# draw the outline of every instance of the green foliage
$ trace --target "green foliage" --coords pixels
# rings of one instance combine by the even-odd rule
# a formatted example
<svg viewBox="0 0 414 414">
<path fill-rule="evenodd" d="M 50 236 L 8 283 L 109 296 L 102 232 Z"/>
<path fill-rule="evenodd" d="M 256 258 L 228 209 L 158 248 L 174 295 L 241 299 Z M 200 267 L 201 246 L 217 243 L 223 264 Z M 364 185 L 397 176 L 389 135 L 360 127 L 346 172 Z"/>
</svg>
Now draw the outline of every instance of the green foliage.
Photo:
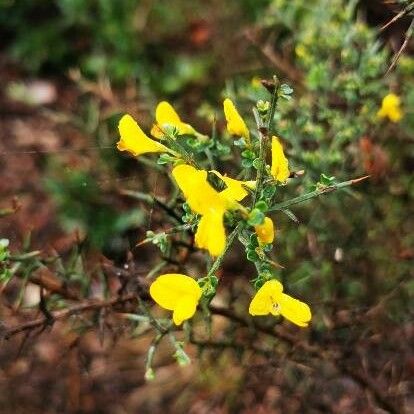
<svg viewBox="0 0 414 414">
<path fill-rule="evenodd" d="M 50 176 L 46 178 L 45 185 L 57 205 L 63 227 L 68 231 L 79 230 L 86 235 L 91 244 L 95 247 L 118 250 L 124 248 L 124 243 L 120 237 L 126 230 L 137 227 L 143 222 L 144 216 L 143 212 L 137 209 L 121 214 L 105 197 L 96 181 L 89 173 L 79 170 L 64 169 L 59 171 L 59 165 L 54 165 L 50 170 Z"/>
<path fill-rule="evenodd" d="M 146 276 L 150 279 L 168 264 L 175 272 L 188 267 L 192 275 L 202 275 L 197 281 L 202 290 L 203 330 L 211 329 L 211 302 L 219 288 L 218 270 L 229 247 L 236 238 L 242 243 L 253 274 L 247 275 L 256 291 L 273 278 L 282 280 L 286 290 L 313 303 L 315 335 L 328 330 L 334 305 L 351 314 L 376 305 L 386 297 L 387 317 L 397 321 L 406 321 L 412 305 L 412 284 L 395 298 L 388 294 L 398 285 L 404 283 L 411 271 L 410 253 L 413 244 L 412 207 L 414 200 L 414 183 L 410 169 L 413 163 L 414 93 L 411 87 L 414 76 L 414 59 L 403 56 L 394 74 L 383 76 L 392 58 L 381 42 L 377 31 L 359 20 L 355 1 L 333 0 L 265 0 L 258 2 L 244 0 L 239 7 L 250 11 L 257 24 L 277 38 L 273 46 L 297 72 L 278 74 L 282 82 L 272 93 L 241 75 L 238 82 L 229 83 L 226 95 L 238 96 L 237 103 L 246 104 L 246 111 L 240 111 L 248 124 L 252 125 L 251 104 L 257 125 L 248 142 L 243 138 L 229 139 L 211 106 L 205 102 L 198 113 L 210 123 L 201 130 L 212 129 L 211 140 L 204 136 L 179 136 L 176 126 L 166 127 L 165 141 L 177 155 L 161 154 L 156 162 L 149 158 L 140 158 L 143 164 L 162 172 L 184 162 L 206 170 L 217 169 L 244 180 L 256 179 L 256 188 L 247 190 L 252 203 L 242 201 L 236 211 L 227 211 L 224 216 L 228 243 L 222 257 L 199 264 L 200 254 L 191 266 L 184 262 L 195 252 L 194 236 L 202 216 L 193 212 L 175 187 L 167 197 L 169 179 L 160 178 L 160 190 L 143 173 L 138 190 L 148 192 L 129 191 L 127 195 L 150 205 L 149 216 L 159 207 L 174 227 L 147 232 L 145 241 L 159 248 L 162 257 Z M 36 2 L 20 2 L 13 11 L 7 2 L 1 5 L 10 18 L 0 17 L 3 29 L 15 38 L 9 53 L 35 74 L 50 68 L 62 71 L 76 65 L 88 78 L 106 77 L 120 84 L 139 78 L 142 94 L 183 94 L 194 82 L 204 86 L 217 62 L 207 53 L 171 49 L 168 35 L 181 32 L 185 19 L 180 6 L 172 10 L 168 2 L 156 2 L 145 18 L 145 2 L 126 0 L 112 2 L 108 0 Z M 103 191 L 93 172 L 63 169 L 61 164 L 50 163 L 46 185 L 56 204 L 63 227 L 69 231 L 79 228 L 95 248 L 116 250 L 124 254 L 130 247 L 124 233 L 143 224 L 145 209 L 134 208 L 127 213 L 117 199 Z M 168 336 L 173 347 L 173 356 L 179 365 L 187 365 L 190 361 L 170 322 L 153 316 L 138 295 L 137 314 L 125 314 L 129 320 L 153 328 L 156 335 L 148 351 L 145 378 L 151 381 L 155 376 L 152 366 L 155 351 L 163 337 Z M 77 250 L 64 262 L 57 258 L 53 264 L 64 281 L 77 282 L 86 298 L 90 287 L 81 253 Z M 270 173 L 269 139 L 273 133 L 280 137 L 289 160 L 291 178 L 285 183 L 277 182 Z M 377 117 L 382 100 L 391 90 L 400 96 L 405 116 L 399 124 Z M 244 305 L 251 292 L 237 280 L 219 296 L 230 310 L 240 300 Z M 13 274 L 7 242 L 0 240 L 0 283 L 7 285 Z M 46 264 L 37 259 L 38 251 L 13 257 L 20 267 L 24 263 L 23 279 L 27 281 L 33 270 Z M 274 243 L 260 242 L 254 227 L 264 223 L 265 217 L 272 217 L 277 231 Z M 85 131 L 99 136 L 100 107 L 96 102 L 85 117 Z M 209 170 L 208 182 L 219 193 L 227 188 L 225 181 Z M 370 174 L 372 179 L 358 190 L 350 187 L 352 183 L 343 179 Z M 30 32 L 25 27 L 31 13 L 44 12 L 44 20 Z M 108 143 L 114 141 L 116 115 L 112 114 L 105 137 Z M 196 318 L 184 326 L 185 342 L 197 331 L 191 325 L 199 322 Z M 67 306 L 58 295 L 49 298 L 48 305 L 55 309 Z M 239 322 L 244 326 L 245 315 L 234 319 L 231 329 Z M 341 188 L 343 192 L 324 198 L 318 197 Z M 146 18 L 157 23 L 149 33 Z M 108 170 L 120 160 L 108 159 Z M 312 204 L 304 202 L 317 197 Z M 73 33 L 72 42 L 66 39 Z"/>
<path fill-rule="evenodd" d="M 279 262 L 289 265 L 287 270 L 281 270 L 282 276 L 293 289 L 315 295 L 315 300 L 327 300 L 334 295 L 345 296 L 350 302 L 362 304 L 374 301 L 394 283 L 407 277 L 407 269 L 395 258 L 412 243 L 411 207 L 414 202 L 413 178 L 407 166 L 412 164 L 414 145 L 408 137 L 414 134 L 414 94 L 409 86 L 414 80 L 414 58 L 403 55 L 394 72 L 384 75 L 392 59 L 388 49 L 381 41 L 378 31 L 362 21 L 356 8 L 358 2 L 314 0 L 307 2 L 291 0 L 274 0 L 258 19 L 256 23 L 275 36 L 274 48 L 297 70 L 294 74 L 287 72 L 279 76 L 282 80 L 292 75 L 298 80 L 293 85 L 295 93 L 283 88 L 293 99 L 280 102 L 273 126 L 283 141 L 288 154 L 291 168 L 305 169 L 304 175 L 299 177 L 302 186 L 314 190 L 329 186 L 345 177 L 372 174 L 371 181 L 360 187 L 361 195 L 353 189 L 308 206 L 304 204 L 293 211 L 285 211 L 287 216 L 302 223 L 293 231 L 286 231 L 292 225 L 280 213 L 276 218 L 276 225 L 281 231 L 276 242 Z M 398 124 L 377 117 L 382 100 L 391 91 L 400 96 L 405 116 Z M 243 85 L 237 85 L 237 94 L 253 102 L 259 99 L 268 99 L 260 88 L 247 86 L 245 79 Z M 401 318 L 408 307 L 402 297 L 398 302 Z M 264 185 L 263 192 L 269 192 L 266 199 L 270 201 L 276 188 Z M 243 160 L 245 167 L 253 164 L 254 155 L 246 153 L 248 161 Z M 249 260 L 257 261 L 257 252 L 250 247 Z M 314 286 L 322 286 L 321 297 L 316 294 Z"/>
<path fill-rule="evenodd" d="M 108 0 L 81 1 L 77 0 L 36 0 L 32 1 L 25 0 L 17 2 L 0 2 L 0 25 L 4 34 L 14 39 L 9 51 L 13 58 L 23 64 L 29 72 L 34 73 L 41 71 L 64 71 L 73 67 L 79 67 L 84 75 L 91 78 L 102 76 L 109 76 L 112 82 L 122 83 L 126 80 L 139 78 L 155 90 L 161 90 L 165 93 L 174 93 L 192 82 L 202 80 L 210 66 L 209 57 L 201 54 L 195 59 L 185 54 L 177 56 L 163 42 L 165 24 L 172 30 L 180 30 L 175 17 L 179 16 L 184 6 L 174 9 L 163 3 L 155 6 L 136 0 L 120 0 L 115 2 Z M 154 71 L 154 67 L 159 64 L 159 70 Z M 155 32 L 153 22 L 157 23 Z"/>
</svg>

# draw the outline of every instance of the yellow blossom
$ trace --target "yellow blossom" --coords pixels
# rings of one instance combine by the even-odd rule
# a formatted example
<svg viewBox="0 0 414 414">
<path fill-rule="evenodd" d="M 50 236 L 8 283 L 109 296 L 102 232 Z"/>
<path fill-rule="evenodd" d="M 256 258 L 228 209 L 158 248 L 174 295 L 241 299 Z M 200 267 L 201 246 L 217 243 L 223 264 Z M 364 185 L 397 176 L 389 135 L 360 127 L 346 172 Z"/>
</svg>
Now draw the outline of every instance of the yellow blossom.
<svg viewBox="0 0 414 414">
<path fill-rule="evenodd" d="M 245 187 L 252 189 L 256 188 L 255 187 L 255 181 L 241 181 L 231 178 L 227 176 L 224 176 L 214 169 L 212 172 L 218 176 L 219 178 L 223 180 L 227 187 L 222 191 L 221 190 L 220 195 L 225 197 L 230 200 L 242 201 L 245 197 L 249 194 Z"/>
<path fill-rule="evenodd" d="M 169 150 L 164 145 L 149 138 L 142 130 L 134 119 L 130 115 L 126 114 L 120 119 L 118 127 L 120 135 L 120 139 L 117 144 L 117 148 L 121 151 L 128 151 L 136 156 L 147 153 L 165 152 Z"/>
<path fill-rule="evenodd" d="M 273 222 L 270 218 L 266 217 L 265 217 L 264 221 L 262 224 L 258 225 L 255 226 L 255 231 L 257 235 L 259 242 L 263 244 L 269 244 L 273 242 L 275 235 L 274 226 Z"/>
<path fill-rule="evenodd" d="M 272 157 L 271 174 L 277 181 L 284 182 L 286 181 L 290 174 L 288 162 L 287 158 L 285 157 L 282 145 L 280 141 L 277 137 L 273 136 L 272 139 L 272 149 L 271 147 Z"/>
<path fill-rule="evenodd" d="M 403 115 L 403 113 L 400 107 L 401 102 L 399 97 L 391 92 L 383 98 L 381 107 L 377 114 L 378 118 L 383 118 L 388 117 L 390 121 L 395 123 L 400 121 Z"/>
<path fill-rule="evenodd" d="M 258 291 L 252 300 L 249 307 L 249 313 L 254 316 L 265 315 L 271 314 L 276 316 L 281 315 L 293 323 L 301 327 L 306 327 L 311 319 L 311 311 L 308 305 L 288 295 L 283 293 L 283 286 L 278 280 L 271 280 L 264 283 L 264 284 Z"/>
<path fill-rule="evenodd" d="M 299 43 L 295 48 L 296 55 L 301 58 L 303 58 L 308 55 L 307 50 L 304 45 L 304 44 Z"/>
<path fill-rule="evenodd" d="M 224 191 L 219 192 L 212 187 L 207 180 L 207 171 L 203 170 L 199 170 L 189 165 L 182 164 L 173 169 L 172 174 L 174 178 L 184 195 L 188 204 L 193 211 L 202 216 L 199 223 L 195 236 L 195 240 L 197 247 L 207 249 L 212 256 L 218 256 L 224 251 L 226 238 L 226 234 L 223 220 L 225 212 L 238 207 L 238 201 L 240 201 L 249 193 L 242 186 L 242 182 L 222 176 L 218 172 L 214 172 L 225 181 L 227 187 Z"/>
<path fill-rule="evenodd" d="M 194 314 L 200 298 L 202 294 L 202 291 L 196 280 L 186 275 L 180 274 L 165 274 L 158 277 L 150 286 L 150 294 L 154 301 L 160 306 L 165 309 L 173 311 L 173 320 L 176 325 L 180 325 L 183 321 L 191 318 Z"/>
<path fill-rule="evenodd" d="M 256 76 L 254 76 L 251 80 L 251 86 L 256 89 L 262 86 L 261 80 L 260 77 Z"/>
<path fill-rule="evenodd" d="M 223 216 L 226 210 L 221 210 L 212 208 L 213 209 L 202 216 L 199 222 L 195 237 L 195 242 L 197 247 L 208 250 L 212 257 L 218 256 L 224 252 L 226 241 L 226 234 L 223 220 Z"/>
<path fill-rule="evenodd" d="M 238 112 L 233 102 L 228 98 L 226 98 L 223 103 L 225 117 L 227 122 L 227 129 L 230 134 L 242 137 L 248 142 L 250 138 L 250 134 L 248 129 L 244 121 Z"/>
<path fill-rule="evenodd" d="M 160 139 L 164 136 L 163 129 L 166 125 L 175 127 L 180 135 L 188 134 L 192 135 L 196 134 L 196 132 L 191 125 L 183 122 L 182 121 L 177 113 L 171 105 L 165 101 L 161 101 L 157 106 L 155 115 L 156 119 L 156 124 L 154 124 L 151 130 L 151 135 L 156 138 Z"/>
<path fill-rule="evenodd" d="M 207 171 L 203 170 L 198 170 L 190 165 L 182 164 L 175 167 L 172 171 L 172 175 L 183 193 L 186 200 L 192 210 L 197 214 L 204 215 L 212 209 L 219 210 L 226 210 L 227 206 L 226 198 L 220 197 L 218 192 L 207 182 Z"/>
</svg>

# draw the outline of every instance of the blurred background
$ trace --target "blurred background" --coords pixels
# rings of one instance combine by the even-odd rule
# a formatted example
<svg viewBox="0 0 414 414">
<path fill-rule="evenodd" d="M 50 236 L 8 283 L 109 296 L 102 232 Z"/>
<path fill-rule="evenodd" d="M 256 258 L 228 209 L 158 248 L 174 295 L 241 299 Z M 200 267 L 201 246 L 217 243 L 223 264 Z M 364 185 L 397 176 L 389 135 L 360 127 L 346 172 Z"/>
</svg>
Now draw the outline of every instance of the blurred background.
<svg viewBox="0 0 414 414">
<path fill-rule="evenodd" d="M 161 197 L 170 191 L 162 172 L 116 151 L 117 121 L 127 111 L 149 130 L 157 101 L 169 100 L 185 121 L 209 135 L 215 118 L 220 132 L 224 126 L 221 107 L 223 96 L 231 96 L 252 127 L 251 105 L 267 95 L 259 81 L 276 75 L 294 89 L 293 99 L 280 105 L 276 123 L 293 170 L 305 170 L 304 176 L 286 190 L 285 198 L 310 190 L 322 173 L 341 181 L 370 174 L 365 183 L 294 208 L 298 223 L 283 214 L 274 216 L 280 230 L 275 248 L 284 284 L 313 307 L 313 327 L 305 332 L 286 326 L 289 335 L 314 347 L 307 353 L 299 346 L 280 345 L 282 353 L 261 355 L 252 351 L 253 344 L 266 344 L 267 339 L 244 331 L 239 336 L 243 347 L 195 345 L 187 349 L 194 362 L 186 368 L 178 367 L 167 346 L 157 354 L 155 381 L 144 380 L 146 351 L 152 340 L 115 315 L 96 312 L 70 323 L 59 322 L 50 328 L 14 335 L 0 343 L 0 413 L 125 413 L 166 412 L 215 413 L 405 413 L 414 412 L 413 298 L 414 222 L 414 53 L 412 1 L 278 0 L 116 0 L 0 0 L 0 237 L 15 256 L 39 251 L 42 266 L 25 257 L 13 274 L 1 267 L 0 331 L 41 316 L 45 284 L 49 309 L 65 309 L 78 298 L 70 289 L 74 286 L 83 298 L 110 298 L 122 284 L 122 277 L 132 280 L 157 265 L 160 259 L 155 246 L 134 247 L 147 231 L 165 229 L 162 213 L 136 195 L 142 192 Z M 242 284 L 254 277 L 254 267 L 241 261 L 237 249 L 224 263 L 223 286 L 233 283 L 242 307 L 249 301 Z M 383 99 L 391 91 L 400 97 L 404 116 L 398 123 L 377 117 Z M 224 336 L 229 327 L 220 319 L 215 329 Z M 335 364 L 325 358 L 325 352 L 334 355 Z M 47 265 L 53 256 L 53 271 Z M 395 22 L 381 30 L 395 16 Z"/>
</svg>

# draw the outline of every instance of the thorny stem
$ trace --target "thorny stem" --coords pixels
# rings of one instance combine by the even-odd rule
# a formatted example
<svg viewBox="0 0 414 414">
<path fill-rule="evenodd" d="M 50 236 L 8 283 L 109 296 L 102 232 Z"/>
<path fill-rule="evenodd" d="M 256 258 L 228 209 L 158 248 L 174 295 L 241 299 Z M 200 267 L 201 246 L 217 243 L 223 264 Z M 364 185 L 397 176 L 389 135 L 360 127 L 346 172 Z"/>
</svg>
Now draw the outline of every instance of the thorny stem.
<svg viewBox="0 0 414 414">
<path fill-rule="evenodd" d="M 163 234 L 167 236 L 168 235 L 172 235 L 174 234 L 183 232 L 191 229 L 192 225 L 190 224 L 184 224 L 182 225 L 176 226 L 165 230 L 159 233 L 154 233 L 157 235 Z M 141 246 L 148 243 L 152 241 L 153 237 L 147 237 L 141 241 L 136 244 L 136 247 Z"/>
<path fill-rule="evenodd" d="M 412 2 L 409 4 L 396 15 L 388 22 L 383 26 L 381 27 L 380 31 L 383 31 L 396 21 L 403 17 L 407 14 L 414 10 L 414 2 Z"/>
<path fill-rule="evenodd" d="M 393 403 L 388 396 L 384 395 L 384 391 L 378 387 L 374 380 L 367 375 L 359 371 L 355 371 L 349 368 L 348 364 L 343 363 L 344 355 L 340 353 L 327 352 L 316 345 L 311 345 L 306 341 L 302 341 L 293 335 L 282 330 L 269 327 L 263 326 L 253 321 L 248 320 L 236 314 L 229 309 L 216 306 L 210 304 L 209 308 L 212 314 L 223 316 L 237 323 L 241 326 L 248 328 L 254 327 L 257 331 L 269 336 L 277 339 L 285 343 L 294 348 L 299 349 L 318 359 L 322 358 L 333 363 L 338 370 L 351 377 L 357 382 L 367 388 L 375 398 L 379 405 L 383 408 L 394 414 L 399 414 L 403 412 Z"/>
<path fill-rule="evenodd" d="M 72 307 L 65 310 L 55 312 L 52 314 L 53 318 L 53 322 L 58 320 L 65 319 L 78 313 L 90 310 L 94 310 L 113 307 L 113 306 L 135 300 L 137 296 L 134 294 L 129 294 L 122 297 L 118 297 L 105 301 L 89 301 Z M 50 322 L 45 318 L 39 318 L 5 330 L 0 333 L 0 339 L 3 338 L 8 339 L 15 334 L 35 329 L 46 325 Z"/>
<path fill-rule="evenodd" d="M 256 188 L 253 199 L 252 209 L 260 196 L 263 186 L 265 176 L 266 162 L 269 144 L 269 135 L 271 124 L 273 120 L 276 110 L 278 100 L 279 86 L 280 85 L 277 77 L 274 77 L 275 84 L 271 102 L 267 117 L 265 126 L 260 125 L 260 123 L 257 123 L 257 127 L 259 132 L 260 140 L 259 158 L 260 162 L 256 177 Z"/>
<path fill-rule="evenodd" d="M 408 29 L 407 29 L 403 43 L 398 51 L 395 55 L 388 69 L 387 70 L 386 74 L 390 73 L 397 63 L 401 55 L 407 46 L 411 37 L 412 37 L 414 30 L 414 19 L 412 19 L 412 20 Z"/>
<path fill-rule="evenodd" d="M 281 203 L 276 204 L 267 211 L 277 211 L 284 210 L 293 205 L 298 204 L 311 199 L 340 189 L 346 187 L 356 184 L 365 180 L 371 176 L 364 176 L 359 178 L 346 181 L 340 183 L 334 184 L 320 188 L 308 193 L 304 194 Z"/>
</svg>

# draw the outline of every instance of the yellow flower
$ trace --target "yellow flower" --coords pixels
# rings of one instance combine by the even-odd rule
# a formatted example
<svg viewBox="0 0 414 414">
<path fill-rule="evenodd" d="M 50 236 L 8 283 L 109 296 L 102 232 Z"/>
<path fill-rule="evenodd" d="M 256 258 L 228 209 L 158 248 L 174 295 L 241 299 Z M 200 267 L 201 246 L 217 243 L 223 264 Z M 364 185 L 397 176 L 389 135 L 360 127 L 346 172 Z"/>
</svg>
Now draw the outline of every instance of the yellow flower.
<svg viewBox="0 0 414 414">
<path fill-rule="evenodd" d="M 197 247 L 208 250 L 212 257 L 217 257 L 224 252 L 226 241 L 226 233 L 223 221 L 225 210 L 221 210 L 212 208 L 214 209 L 201 216 L 195 236 L 195 242 Z"/>
<path fill-rule="evenodd" d="M 183 193 L 186 200 L 192 210 L 196 213 L 202 215 L 195 236 L 195 240 L 197 247 L 207 249 L 212 256 L 218 256 L 224 251 L 226 239 L 226 235 L 223 219 L 225 211 L 239 207 L 237 201 L 241 201 L 248 193 L 242 186 L 242 182 L 223 176 L 215 171 L 215 173 L 224 180 L 227 185 L 226 189 L 220 192 L 216 191 L 207 180 L 207 171 L 203 170 L 199 170 L 189 165 L 182 164 L 173 168 L 172 175 Z"/>
<path fill-rule="evenodd" d="M 119 122 L 118 127 L 120 135 L 120 139 L 117 144 L 117 148 L 121 151 L 128 151 L 136 156 L 146 153 L 166 152 L 170 150 L 159 142 L 154 141 L 145 134 L 136 122 L 130 115 L 126 114 L 121 119 Z"/>
<path fill-rule="evenodd" d="M 192 210 L 198 214 L 203 215 L 210 211 L 211 209 L 220 210 L 226 210 L 227 206 L 226 200 L 222 198 L 219 194 L 207 181 L 207 171 L 203 170 L 198 170 L 190 165 L 182 164 L 175 167 L 172 171 L 172 175 L 183 193 L 186 200 Z"/>
<path fill-rule="evenodd" d="M 191 318 L 194 314 L 200 298 L 202 294 L 202 290 L 196 281 L 191 277 L 181 274 L 165 274 L 158 277 L 150 286 L 150 295 L 158 305 L 165 309 L 173 311 L 173 320 L 176 325 L 180 325 L 183 321 Z"/>
<path fill-rule="evenodd" d="M 156 117 L 156 124 L 154 124 L 151 130 L 151 135 L 156 138 L 160 139 L 164 136 L 163 129 L 165 125 L 173 126 L 177 129 L 180 135 L 188 134 L 193 135 L 197 133 L 190 124 L 182 122 L 179 116 L 172 106 L 166 101 L 162 101 L 157 105 L 155 117 Z"/>
<path fill-rule="evenodd" d="M 285 157 L 282 145 L 277 137 L 273 136 L 272 139 L 272 146 L 271 150 L 272 154 L 272 158 L 271 173 L 276 180 L 281 182 L 285 182 L 290 174 L 288 162 L 287 158 Z"/>
<path fill-rule="evenodd" d="M 266 217 L 265 218 L 263 224 L 257 225 L 255 227 L 255 231 L 257 235 L 259 242 L 263 244 L 269 244 L 273 242 L 275 235 L 274 226 L 273 222 L 270 218 Z"/>
<path fill-rule="evenodd" d="M 212 172 L 225 182 L 227 188 L 220 192 L 220 195 L 225 197 L 230 200 L 234 200 L 239 201 L 243 200 L 248 194 L 248 192 L 245 187 L 252 189 L 256 188 L 255 187 L 255 181 L 241 181 L 231 178 L 227 176 L 224 176 L 214 169 Z"/>
<path fill-rule="evenodd" d="M 247 142 L 249 142 L 250 134 L 248 129 L 244 121 L 238 112 L 233 102 L 228 98 L 226 98 L 223 103 L 225 117 L 227 122 L 227 129 L 230 134 L 242 137 L 244 137 Z"/>
<path fill-rule="evenodd" d="M 251 80 L 251 86 L 256 89 L 262 86 L 261 80 L 260 77 L 256 76 L 254 76 Z"/>
<path fill-rule="evenodd" d="M 403 112 L 400 107 L 400 103 L 401 103 L 400 99 L 396 94 L 390 93 L 383 98 L 381 107 L 377 114 L 378 118 L 383 118 L 388 117 L 390 121 L 395 123 L 401 120 L 402 116 L 403 116 Z"/>
<path fill-rule="evenodd" d="M 301 327 L 306 327 L 311 319 L 311 311 L 308 305 L 288 295 L 283 293 L 283 286 L 278 280 L 271 280 L 264 283 L 264 284 L 258 291 L 252 300 L 249 307 L 249 313 L 254 316 L 265 315 L 271 314 L 276 316 L 281 315 L 293 323 Z"/>
<path fill-rule="evenodd" d="M 296 55 L 301 58 L 305 57 L 307 55 L 307 51 L 304 45 L 300 43 L 295 48 Z"/>
</svg>

